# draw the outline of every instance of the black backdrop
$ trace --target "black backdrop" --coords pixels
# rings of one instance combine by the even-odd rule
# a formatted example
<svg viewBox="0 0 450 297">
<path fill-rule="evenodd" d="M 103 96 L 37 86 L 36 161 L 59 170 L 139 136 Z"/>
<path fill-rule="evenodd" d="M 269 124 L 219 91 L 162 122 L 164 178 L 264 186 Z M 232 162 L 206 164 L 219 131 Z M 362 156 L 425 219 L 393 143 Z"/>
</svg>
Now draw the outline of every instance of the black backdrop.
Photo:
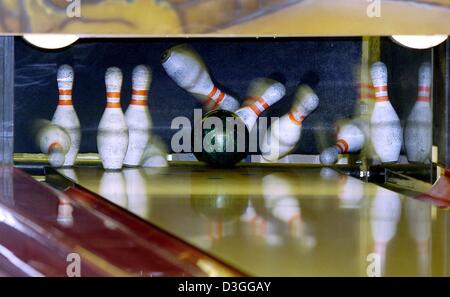
<svg viewBox="0 0 450 297">
<path fill-rule="evenodd" d="M 38 118 L 51 119 L 57 104 L 57 93 L 56 73 L 58 65 L 67 63 L 72 65 L 75 71 L 74 94 L 74 104 L 81 122 L 82 130 L 81 152 L 96 152 L 96 130 L 105 105 L 104 73 L 107 67 L 116 66 L 122 69 L 124 76 L 122 92 L 122 106 L 125 111 L 131 96 L 131 73 L 134 66 L 141 63 L 150 65 L 153 71 L 153 80 L 150 91 L 149 104 L 154 126 L 153 133 L 158 134 L 169 144 L 171 137 L 176 131 L 170 129 L 171 120 L 177 116 L 192 117 L 192 109 L 200 106 L 196 99 L 176 85 L 165 73 L 160 63 L 160 55 L 165 49 L 180 43 L 189 43 L 198 51 L 205 61 L 214 80 L 222 87 L 242 100 L 252 79 L 259 77 L 273 77 L 285 83 L 288 95 L 265 114 L 271 116 L 280 116 L 289 110 L 296 88 L 300 82 L 310 83 L 320 98 L 319 108 L 305 121 L 299 153 L 316 154 L 321 150 L 317 135 L 329 135 L 324 138 L 332 141 L 332 128 L 336 120 L 352 115 L 357 94 L 353 75 L 355 67 L 360 62 L 361 38 L 318 38 L 284 39 L 278 38 L 216 39 L 83 39 L 67 49 L 56 51 L 48 51 L 37 49 L 17 36 L 15 43 L 15 152 L 37 152 L 30 131 L 32 120 Z"/>
</svg>

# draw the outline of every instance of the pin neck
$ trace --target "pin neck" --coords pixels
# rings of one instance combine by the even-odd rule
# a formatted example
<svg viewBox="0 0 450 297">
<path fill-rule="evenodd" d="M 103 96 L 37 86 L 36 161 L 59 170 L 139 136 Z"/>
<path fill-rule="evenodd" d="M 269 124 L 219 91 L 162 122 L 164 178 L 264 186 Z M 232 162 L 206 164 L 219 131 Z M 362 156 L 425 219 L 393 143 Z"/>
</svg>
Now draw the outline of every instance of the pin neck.
<svg viewBox="0 0 450 297">
<path fill-rule="evenodd" d="M 58 105 L 72 105 L 72 90 L 70 89 L 59 89 L 59 100 Z"/>
<path fill-rule="evenodd" d="M 209 106 L 212 102 L 212 107 L 211 109 L 213 110 L 219 107 L 220 104 L 223 100 L 225 96 L 225 93 L 217 88 L 216 86 L 213 86 L 212 90 L 210 92 L 207 96 L 207 99 L 203 102 L 204 106 Z"/>
<path fill-rule="evenodd" d="M 366 83 L 359 83 L 357 84 L 358 92 L 358 96 L 359 100 L 364 101 L 370 101 L 374 100 L 374 89 L 373 85 Z"/>
<path fill-rule="evenodd" d="M 343 139 L 338 139 L 336 143 L 336 146 L 339 151 L 340 154 L 346 153 L 348 151 L 349 147 L 348 143 Z"/>
<path fill-rule="evenodd" d="M 389 101 L 388 93 L 388 89 L 387 85 L 382 85 L 380 86 L 376 86 L 374 87 L 375 91 L 375 96 L 376 102 L 384 102 Z"/>
<path fill-rule="evenodd" d="M 290 111 L 288 114 L 290 121 L 294 124 L 298 126 L 301 126 L 305 118 L 305 116 L 298 110 L 297 109 Z"/>
<path fill-rule="evenodd" d="M 149 90 L 143 90 L 133 89 L 132 92 L 132 97 L 130 103 L 132 105 L 143 105 L 141 106 L 147 105 L 148 91 Z"/>
<path fill-rule="evenodd" d="M 107 92 L 107 103 L 106 107 L 109 108 L 120 108 L 120 92 Z"/>
<path fill-rule="evenodd" d="M 54 142 L 49 145 L 48 150 L 50 152 L 58 151 L 62 151 L 62 146 L 61 144 L 57 142 Z"/>
<path fill-rule="evenodd" d="M 263 112 L 269 108 L 271 106 L 261 97 L 248 97 L 248 98 L 244 100 L 244 102 L 243 107 L 248 108 L 252 110 L 256 116 L 260 116 L 262 112 Z"/>
<path fill-rule="evenodd" d="M 432 87 L 423 85 L 418 87 L 418 94 L 417 101 L 424 102 L 430 102 L 430 96 L 431 88 Z"/>
</svg>

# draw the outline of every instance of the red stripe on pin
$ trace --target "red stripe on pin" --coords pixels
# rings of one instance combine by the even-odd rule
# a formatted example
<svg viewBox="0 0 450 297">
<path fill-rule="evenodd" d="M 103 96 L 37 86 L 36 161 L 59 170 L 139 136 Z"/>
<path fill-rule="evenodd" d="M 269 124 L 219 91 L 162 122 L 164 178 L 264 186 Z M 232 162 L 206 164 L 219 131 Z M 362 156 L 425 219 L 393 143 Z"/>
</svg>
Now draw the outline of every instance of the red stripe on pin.
<svg viewBox="0 0 450 297">
<path fill-rule="evenodd" d="M 343 139 L 338 139 L 340 140 L 337 140 L 336 146 L 337 146 L 340 152 L 340 153 L 344 153 L 348 151 L 349 147 L 348 143 Z"/>
<path fill-rule="evenodd" d="M 107 102 L 106 108 L 120 108 L 121 106 L 119 102 Z"/>
<path fill-rule="evenodd" d="M 221 91 L 220 90 L 220 94 L 219 96 L 215 102 L 214 107 L 213 105 L 213 109 L 216 109 L 222 101 L 224 99 L 225 95 L 225 93 Z"/>
<path fill-rule="evenodd" d="M 72 104 L 72 100 L 59 100 L 58 103 L 58 105 L 63 106 L 71 106 Z"/>
<path fill-rule="evenodd" d="M 143 106 L 147 105 L 147 100 L 137 100 L 133 99 L 130 101 L 130 105 L 136 105 Z"/>
<path fill-rule="evenodd" d="M 120 98 L 120 92 L 107 92 L 107 97 L 110 98 Z"/>
<path fill-rule="evenodd" d="M 148 94 L 148 91 L 146 90 L 137 90 L 133 89 L 132 91 L 132 95 L 145 96 L 149 95 Z"/>
<path fill-rule="evenodd" d="M 64 89 L 59 89 L 59 95 L 63 96 L 66 95 L 72 95 L 72 90 L 68 89 L 70 90 Z"/>
<path fill-rule="evenodd" d="M 430 97 L 428 96 L 418 96 L 417 101 L 425 102 L 429 102 L 430 101 Z"/>
<path fill-rule="evenodd" d="M 431 91 L 431 87 L 429 86 L 419 86 L 418 89 L 418 91 Z"/>
<path fill-rule="evenodd" d="M 296 125 L 301 126 L 304 119 L 304 118 L 305 117 L 301 116 L 300 120 L 298 120 L 296 119 L 294 114 L 293 112 L 289 112 L 288 114 L 289 118 L 293 124 L 294 123 Z"/>
</svg>

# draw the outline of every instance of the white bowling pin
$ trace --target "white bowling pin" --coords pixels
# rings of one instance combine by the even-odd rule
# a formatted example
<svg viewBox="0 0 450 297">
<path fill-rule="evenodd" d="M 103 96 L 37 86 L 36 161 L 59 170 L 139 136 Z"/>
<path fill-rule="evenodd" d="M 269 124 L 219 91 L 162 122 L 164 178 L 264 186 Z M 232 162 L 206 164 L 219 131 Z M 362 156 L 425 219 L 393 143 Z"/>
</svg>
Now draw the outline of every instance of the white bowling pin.
<svg viewBox="0 0 450 297">
<path fill-rule="evenodd" d="M 305 85 L 301 85 L 296 94 L 295 102 L 290 112 L 273 122 L 271 126 L 265 135 L 263 141 L 261 144 L 262 156 L 268 161 L 275 161 L 285 156 L 295 148 L 301 136 L 302 124 L 305 118 L 318 107 L 319 99 L 310 87 Z"/>
<path fill-rule="evenodd" d="M 70 148 L 71 143 L 69 134 L 65 129 L 59 126 L 48 121 L 43 121 L 43 120 L 39 122 L 37 131 L 36 136 L 36 141 L 40 149 L 44 154 L 48 154 L 48 160 L 51 166 L 56 167 L 60 167 L 64 165 L 65 157 Z"/>
<path fill-rule="evenodd" d="M 128 130 L 124 115 L 121 108 L 120 101 L 120 94 L 122 83 L 122 73 L 120 69 L 115 67 L 110 67 L 106 72 L 105 79 L 107 94 L 107 104 L 98 128 L 97 141 L 98 150 L 104 169 L 121 169 L 127 150 L 129 137 L 128 134 Z"/>
<path fill-rule="evenodd" d="M 71 66 L 67 65 L 63 65 L 59 67 L 57 74 L 57 78 L 59 93 L 59 102 L 53 117 L 52 122 L 66 129 L 69 134 L 71 141 L 71 145 L 69 150 L 65 157 L 64 166 L 73 166 L 74 164 L 79 150 L 81 138 L 80 123 L 77 115 L 72 103 L 72 90 L 74 78 L 74 72 Z"/>
<path fill-rule="evenodd" d="M 335 145 L 326 149 L 321 153 L 320 158 L 320 162 L 325 165 L 331 165 L 336 163 L 339 154 L 351 153 L 352 152 L 357 152 L 361 150 L 364 144 L 365 139 L 363 131 L 354 123 L 350 122 L 350 123 L 344 125 L 340 128 L 337 136 L 337 140 Z"/>
<path fill-rule="evenodd" d="M 126 121 L 129 131 L 129 140 L 127 152 L 123 163 L 128 166 L 138 166 L 140 163 L 145 149 L 150 139 L 152 122 L 147 102 L 148 92 L 152 77 L 151 69 L 148 66 L 140 65 L 134 68 L 132 76 L 132 97 L 128 108 L 125 114 Z"/>
<path fill-rule="evenodd" d="M 236 111 L 239 107 L 239 103 L 236 99 L 222 91 L 213 83 L 206 67 L 202 59 L 190 46 L 183 44 L 171 48 L 164 52 L 162 56 L 162 66 L 170 77 L 175 81 L 177 85 L 194 95 L 201 101 L 205 109 L 209 111 L 216 109 L 222 109 L 232 111 Z"/>
<path fill-rule="evenodd" d="M 431 65 L 428 63 L 423 63 L 419 70 L 419 77 L 418 96 L 415 104 L 407 120 L 404 137 L 406 153 L 407 155 L 408 161 L 413 162 L 424 163 L 430 158 L 432 145 L 432 113 L 430 103 L 431 79 Z"/>
<path fill-rule="evenodd" d="M 271 106 L 283 98 L 286 92 L 284 85 L 274 80 L 265 78 L 260 78 L 253 81 L 248 92 L 249 96 L 244 102 L 243 106 L 235 112 L 243 121 L 246 125 L 249 131 L 252 129 L 256 122 L 258 117 L 266 110 Z"/>
<path fill-rule="evenodd" d="M 398 161 L 402 144 L 402 130 L 399 118 L 392 105 L 389 100 L 388 93 L 388 75 L 386 65 L 380 61 L 372 65 L 371 70 L 371 76 L 375 91 L 375 96 L 376 100 L 372 114 L 370 125 L 371 141 L 374 149 L 380 160 L 384 163 L 394 162 Z"/>
</svg>

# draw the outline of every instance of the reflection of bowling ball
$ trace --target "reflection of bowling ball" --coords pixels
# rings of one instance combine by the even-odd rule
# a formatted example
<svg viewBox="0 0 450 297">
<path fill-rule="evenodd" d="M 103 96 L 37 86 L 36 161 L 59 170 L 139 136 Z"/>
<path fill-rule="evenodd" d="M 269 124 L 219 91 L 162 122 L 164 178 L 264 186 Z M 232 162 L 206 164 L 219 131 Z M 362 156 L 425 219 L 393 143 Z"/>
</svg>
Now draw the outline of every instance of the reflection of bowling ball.
<svg viewBox="0 0 450 297">
<path fill-rule="evenodd" d="M 244 212 L 248 203 L 248 199 L 246 197 L 238 196 L 214 195 L 209 196 L 201 195 L 196 196 L 191 196 L 191 206 L 195 211 L 211 220 L 218 221 L 231 221 L 236 219 L 240 217 Z"/>
<path fill-rule="evenodd" d="M 202 130 L 201 137 L 202 149 L 200 153 L 193 150 L 197 159 L 215 167 L 232 167 L 248 155 L 248 142 L 249 134 L 246 126 L 242 120 L 237 115 L 232 112 L 224 110 L 214 110 L 204 115 L 202 119 Z M 193 144 L 200 135 L 196 135 L 194 130 Z"/>
</svg>

